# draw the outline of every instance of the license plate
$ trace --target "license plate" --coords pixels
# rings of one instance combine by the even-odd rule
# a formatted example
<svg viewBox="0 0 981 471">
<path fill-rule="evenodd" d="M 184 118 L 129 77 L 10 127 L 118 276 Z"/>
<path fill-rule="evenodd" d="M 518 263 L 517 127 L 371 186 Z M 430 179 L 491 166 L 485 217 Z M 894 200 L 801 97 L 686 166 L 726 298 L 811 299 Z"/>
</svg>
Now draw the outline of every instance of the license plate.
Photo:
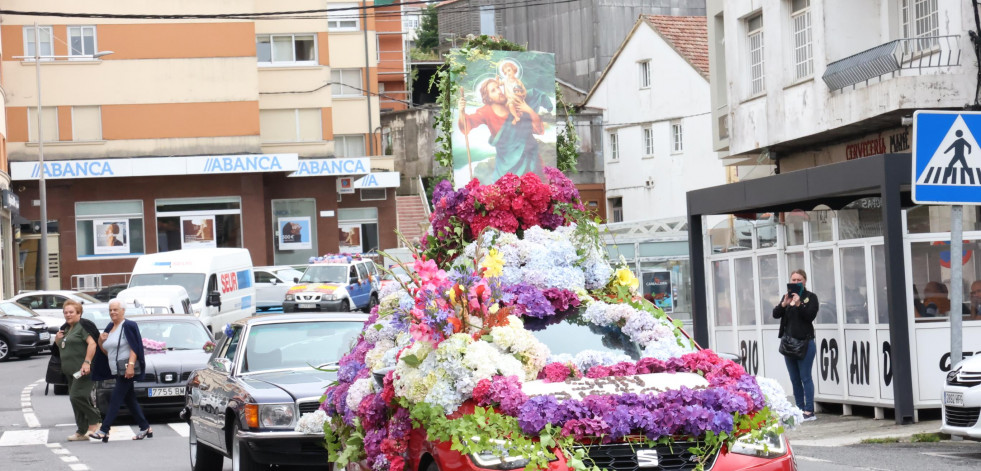
<svg viewBox="0 0 981 471">
<path fill-rule="evenodd" d="M 301 303 L 297 306 L 301 309 L 316 309 L 317 305 L 314 303 Z"/>
<path fill-rule="evenodd" d="M 162 388 L 148 388 L 148 396 L 151 397 L 182 396 L 185 394 L 185 387 L 164 387 Z"/>
<path fill-rule="evenodd" d="M 964 406 L 963 397 L 963 393 L 951 392 L 944 392 L 944 404 L 952 406 Z"/>
<path fill-rule="evenodd" d="M 49 340 L 50 338 L 50 333 L 46 332 L 43 332 L 39 334 L 40 336 L 40 340 Z"/>
</svg>

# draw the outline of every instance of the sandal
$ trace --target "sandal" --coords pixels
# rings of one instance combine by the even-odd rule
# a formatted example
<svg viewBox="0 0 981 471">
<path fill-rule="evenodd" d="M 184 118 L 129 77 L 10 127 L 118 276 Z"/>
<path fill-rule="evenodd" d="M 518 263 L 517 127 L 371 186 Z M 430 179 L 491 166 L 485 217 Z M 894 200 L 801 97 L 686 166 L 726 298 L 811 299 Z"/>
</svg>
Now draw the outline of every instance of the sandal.
<svg viewBox="0 0 981 471">
<path fill-rule="evenodd" d="M 153 433 L 151 428 L 149 428 L 145 430 L 142 430 L 131 439 L 136 440 L 142 440 L 145 438 L 151 438 L 153 437 Z"/>
<path fill-rule="evenodd" d="M 100 440 L 104 443 L 108 442 L 109 434 L 108 432 L 103 432 L 99 430 L 87 436 L 91 439 L 96 440 Z"/>
<path fill-rule="evenodd" d="M 67 439 L 69 441 L 86 441 L 90 438 L 86 435 L 84 435 L 76 433 L 75 434 L 68 436 Z"/>
</svg>

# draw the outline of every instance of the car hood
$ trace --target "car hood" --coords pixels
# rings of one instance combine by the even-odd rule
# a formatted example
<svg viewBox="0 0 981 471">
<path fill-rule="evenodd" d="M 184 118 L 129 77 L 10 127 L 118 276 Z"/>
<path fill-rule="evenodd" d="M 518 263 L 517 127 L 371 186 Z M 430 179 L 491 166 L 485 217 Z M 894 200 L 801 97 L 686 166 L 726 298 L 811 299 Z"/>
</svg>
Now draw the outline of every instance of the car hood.
<svg viewBox="0 0 981 471">
<path fill-rule="evenodd" d="M 981 355 L 975 355 L 965 359 L 959 363 L 954 369 L 961 368 L 965 371 L 974 372 L 981 372 Z"/>
<path fill-rule="evenodd" d="M 658 373 L 627 376 L 592 378 L 583 378 L 552 383 L 547 383 L 541 380 L 526 382 L 522 384 L 522 391 L 530 397 L 546 395 L 554 395 L 558 400 L 571 399 L 581 400 L 589 395 L 606 395 L 621 394 L 626 392 L 640 394 L 655 394 L 684 387 L 691 389 L 705 389 L 710 383 L 703 377 L 695 373 L 679 372 L 677 373 Z"/>
<path fill-rule="evenodd" d="M 309 368 L 294 370 L 276 371 L 265 373 L 250 374 L 242 378 L 242 381 L 248 385 L 257 399 L 268 399 L 273 400 L 277 397 L 282 397 L 283 393 L 289 394 L 294 400 L 298 398 L 321 397 L 329 384 L 336 380 L 336 373 L 319 371 Z"/>
<path fill-rule="evenodd" d="M 145 353 L 146 369 L 148 373 L 175 372 L 182 373 L 205 367 L 211 354 L 200 349 L 193 350 L 170 350 L 160 353 Z"/>
<path fill-rule="evenodd" d="M 0 319 L 0 323 L 10 325 L 26 325 L 32 328 L 40 328 L 45 327 L 45 324 L 39 320 L 35 318 L 31 318 L 11 316 L 2 316 Z"/>
</svg>

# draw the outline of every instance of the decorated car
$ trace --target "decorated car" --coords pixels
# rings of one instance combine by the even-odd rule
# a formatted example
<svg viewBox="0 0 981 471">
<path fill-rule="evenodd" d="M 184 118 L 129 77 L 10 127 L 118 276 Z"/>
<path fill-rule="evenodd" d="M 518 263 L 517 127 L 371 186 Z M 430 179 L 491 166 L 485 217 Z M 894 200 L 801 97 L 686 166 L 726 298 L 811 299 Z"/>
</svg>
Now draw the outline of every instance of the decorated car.
<svg viewBox="0 0 981 471">
<path fill-rule="evenodd" d="M 574 184 L 557 169 L 545 168 L 546 180 L 534 174 L 506 175 L 490 186 L 475 181 L 456 191 L 446 181 L 435 188 L 431 234 L 422 252 L 406 272 L 410 278 L 374 308 L 355 347 L 340 360 L 337 384 L 327 388 L 320 410 L 300 417 L 297 432 L 324 434 L 331 461 L 342 468 L 356 463 L 363 470 L 424 471 L 478 469 L 744 469 L 796 469 L 783 429 L 801 421 L 801 411 L 790 404 L 777 382 L 748 375 L 741 366 L 695 344 L 673 319 L 637 293 L 639 282 L 627 267 L 610 264 L 595 225 L 585 217 Z"/>
<path fill-rule="evenodd" d="M 283 303 L 283 312 L 325 311 L 348 312 L 354 309 L 368 311 L 378 303 L 378 297 L 380 276 L 378 268 L 372 260 L 358 255 L 341 254 L 339 255 L 327 255 L 313 259 L 296 284 L 287 291 Z"/>
</svg>

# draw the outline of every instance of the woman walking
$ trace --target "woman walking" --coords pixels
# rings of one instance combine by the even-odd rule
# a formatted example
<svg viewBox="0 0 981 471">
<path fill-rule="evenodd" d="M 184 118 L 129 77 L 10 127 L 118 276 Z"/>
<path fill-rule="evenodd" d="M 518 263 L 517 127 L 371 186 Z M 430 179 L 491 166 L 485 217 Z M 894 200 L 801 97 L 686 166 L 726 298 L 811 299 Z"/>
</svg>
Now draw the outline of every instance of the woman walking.
<svg viewBox="0 0 981 471">
<path fill-rule="evenodd" d="M 818 312 L 819 302 L 817 295 L 806 290 L 807 273 L 802 268 L 792 272 L 788 292 L 773 310 L 773 317 L 781 320 L 779 335 L 782 343 L 804 342 L 800 355 L 785 353 L 782 349 L 792 385 L 796 404 L 803 412 L 805 421 L 817 420 L 814 411 L 814 386 L 812 378 L 812 369 L 816 351 L 815 336 L 813 324 Z M 790 338 L 785 341 L 785 336 Z"/>
<path fill-rule="evenodd" d="M 99 431 L 89 436 L 107 443 L 110 428 L 117 415 L 122 404 L 125 404 L 140 428 L 140 432 L 133 437 L 134 441 L 152 437 L 152 431 L 149 424 L 136 400 L 134 385 L 135 381 L 143 381 L 145 374 L 145 363 L 143 343 L 138 324 L 134 321 L 125 319 L 125 309 L 119 300 L 113 300 L 109 304 L 111 322 L 99 338 L 99 345 L 104 355 L 99 355 L 95 379 L 107 379 L 114 378 L 115 382 L 105 419 Z"/>
<path fill-rule="evenodd" d="M 87 434 L 97 430 L 100 414 L 91 402 L 91 394 L 93 387 L 93 381 L 90 375 L 92 362 L 97 347 L 96 340 L 99 334 L 97 327 L 90 321 L 81 318 L 83 308 L 80 303 L 69 299 L 63 306 L 63 312 L 66 322 L 56 335 L 55 342 L 59 351 L 68 386 L 70 402 L 75 416 L 76 432 L 67 438 L 70 442 L 88 440 Z"/>
</svg>

